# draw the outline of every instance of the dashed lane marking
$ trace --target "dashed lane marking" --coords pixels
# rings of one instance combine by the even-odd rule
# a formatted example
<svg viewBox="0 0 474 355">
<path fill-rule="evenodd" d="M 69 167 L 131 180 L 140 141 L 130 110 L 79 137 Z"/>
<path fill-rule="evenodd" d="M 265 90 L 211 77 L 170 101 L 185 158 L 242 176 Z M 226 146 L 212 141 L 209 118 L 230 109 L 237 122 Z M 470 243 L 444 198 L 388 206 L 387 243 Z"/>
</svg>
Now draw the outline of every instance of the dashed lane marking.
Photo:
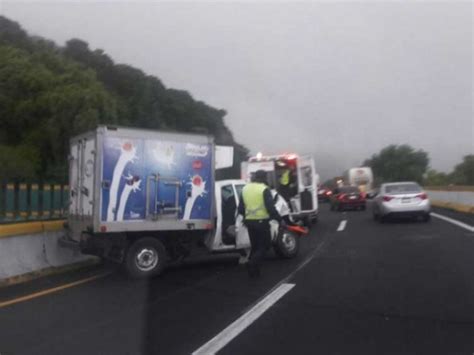
<svg viewBox="0 0 474 355">
<path fill-rule="evenodd" d="M 451 218 L 437 213 L 431 212 L 431 216 L 432 216 L 445 221 L 451 223 L 467 230 L 471 232 L 474 232 L 474 226 L 471 226 L 467 224 Z"/>
<path fill-rule="evenodd" d="M 265 297 L 253 307 L 209 341 L 194 352 L 193 355 L 208 355 L 215 354 L 248 327 L 273 305 L 295 286 L 295 284 L 283 283 L 272 292 Z"/>
<path fill-rule="evenodd" d="M 343 231 L 345 229 L 347 222 L 347 220 L 342 220 L 339 225 L 337 229 L 338 233 L 340 231 Z"/>
</svg>

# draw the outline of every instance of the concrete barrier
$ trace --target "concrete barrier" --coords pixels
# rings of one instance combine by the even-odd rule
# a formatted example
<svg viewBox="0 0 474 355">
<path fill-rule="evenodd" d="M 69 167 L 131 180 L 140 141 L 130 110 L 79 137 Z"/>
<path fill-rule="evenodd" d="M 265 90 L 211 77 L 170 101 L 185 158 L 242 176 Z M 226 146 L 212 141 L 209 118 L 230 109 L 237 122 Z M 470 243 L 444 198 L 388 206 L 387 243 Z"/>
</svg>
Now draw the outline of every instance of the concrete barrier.
<svg viewBox="0 0 474 355">
<path fill-rule="evenodd" d="M 57 240 L 64 234 L 62 227 L 62 223 L 40 222 L 34 222 L 11 225 L 0 225 L 0 285 L 12 284 L 53 272 L 67 266 L 92 263 L 97 261 L 97 258 L 81 255 L 79 252 L 59 247 Z M 13 235 L 6 235 L 10 233 Z"/>
<path fill-rule="evenodd" d="M 433 205 L 435 206 L 453 209 L 460 212 L 469 213 L 474 213 L 474 187 L 445 187 L 444 189 L 440 187 L 427 187 L 426 190 Z"/>
</svg>

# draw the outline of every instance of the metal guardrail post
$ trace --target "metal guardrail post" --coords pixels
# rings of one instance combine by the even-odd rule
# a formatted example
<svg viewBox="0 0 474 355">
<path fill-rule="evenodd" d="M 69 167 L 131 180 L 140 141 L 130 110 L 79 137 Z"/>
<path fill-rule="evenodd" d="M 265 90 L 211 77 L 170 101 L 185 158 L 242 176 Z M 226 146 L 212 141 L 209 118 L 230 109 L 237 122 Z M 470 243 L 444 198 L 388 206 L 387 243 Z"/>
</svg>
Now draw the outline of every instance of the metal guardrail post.
<svg viewBox="0 0 474 355">
<path fill-rule="evenodd" d="M 18 208 L 19 214 L 17 218 L 20 220 L 26 220 L 28 217 L 28 188 L 27 184 L 23 183 L 21 183 L 20 185 L 19 183 L 18 200 Z"/>
<path fill-rule="evenodd" d="M 39 190 L 38 192 L 39 187 L 38 184 L 32 184 L 30 187 L 30 218 L 33 219 L 37 219 L 39 214 L 38 212 L 39 210 Z"/>
<path fill-rule="evenodd" d="M 61 185 L 56 185 L 56 183 L 53 187 L 53 218 L 57 218 L 60 217 L 61 211 Z"/>
<path fill-rule="evenodd" d="M 5 214 L 6 220 L 13 220 L 15 215 L 14 213 L 15 209 L 15 185 L 13 184 L 7 184 L 6 186 L 5 201 Z"/>
<path fill-rule="evenodd" d="M 47 184 L 44 184 L 42 193 L 43 197 L 43 201 L 42 216 L 43 219 L 49 219 L 51 216 L 51 185 Z"/>
<path fill-rule="evenodd" d="M 68 185 L 64 185 L 63 187 L 62 198 L 62 207 L 61 212 L 62 216 L 66 216 L 69 210 L 69 187 Z"/>
</svg>

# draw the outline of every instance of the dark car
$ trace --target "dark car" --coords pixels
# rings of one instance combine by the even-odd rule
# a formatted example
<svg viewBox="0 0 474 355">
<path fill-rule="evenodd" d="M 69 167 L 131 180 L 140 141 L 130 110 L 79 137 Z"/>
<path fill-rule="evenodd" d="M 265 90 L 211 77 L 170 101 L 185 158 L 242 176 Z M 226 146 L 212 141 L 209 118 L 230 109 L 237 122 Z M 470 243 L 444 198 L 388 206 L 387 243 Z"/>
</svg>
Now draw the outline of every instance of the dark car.
<svg viewBox="0 0 474 355">
<path fill-rule="evenodd" d="M 332 195 L 332 191 L 328 188 L 323 186 L 318 188 L 318 201 L 321 202 L 326 202 L 330 201 L 330 196 Z"/>
<path fill-rule="evenodd" d="M 331 210 L 335 210 L 342 211 L 347 209 L 364 210 L 366 209 L 366 198 L 364 194 L 362 194 L 358 188 L 353 186 L 345 186 L 334 189 L 330 200 L 331 204 Z"/>
</svg>

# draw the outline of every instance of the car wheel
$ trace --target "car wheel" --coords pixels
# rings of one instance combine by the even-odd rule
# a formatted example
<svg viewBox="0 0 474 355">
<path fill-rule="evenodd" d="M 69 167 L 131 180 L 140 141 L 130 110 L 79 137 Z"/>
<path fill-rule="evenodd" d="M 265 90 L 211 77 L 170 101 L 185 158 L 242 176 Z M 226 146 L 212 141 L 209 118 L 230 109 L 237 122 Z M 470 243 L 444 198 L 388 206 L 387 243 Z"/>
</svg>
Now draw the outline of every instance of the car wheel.
<svg viewBox="0 0 474 355">
<path fill-rule="evenodd" d="M 339 204 L 337 208 L 337 210 L 341 212 L 342 210 L 343 212 L 344 208 L 342 204 Z"/>
<path fill-rule="evenodd" d="M 149 237 L 144 237 L 136 241 L 128 248 L 125 259 L 124 265 L 128 274 L 133 278 L 145 278 L 158 275 L 165 269 L 168 256 L 165 248 L 161 241 L 155 238 Z"/>
<path fill-rule="evenodd" d="M 379 218 L 379 222 L 383 224 L 384 223 L 387 221 L 387 216 L 380 215 Z"/>
<path fill-rule="evenodd" d="M 379 215 L 374 212 L 373 215 L 373 219 L 374 221 L 378 221 L 380 217 Z"/>
<path fill-rule="evenodd" d="M 428 222 L 431 220 L 431 216 L 430 213 L 426 213 L 423 217 L 423 222 L 427 223 Z"/>
<path fill-rule="evenodd" d="M 298 254 L 300 245 L 300 240 L 298 236 L 294 233 L 284 229 L 280 230 L 275 243 L 273 247 L 275 252 L 279 257 L 288 259 L 293 258 Z"/>
</svg>

